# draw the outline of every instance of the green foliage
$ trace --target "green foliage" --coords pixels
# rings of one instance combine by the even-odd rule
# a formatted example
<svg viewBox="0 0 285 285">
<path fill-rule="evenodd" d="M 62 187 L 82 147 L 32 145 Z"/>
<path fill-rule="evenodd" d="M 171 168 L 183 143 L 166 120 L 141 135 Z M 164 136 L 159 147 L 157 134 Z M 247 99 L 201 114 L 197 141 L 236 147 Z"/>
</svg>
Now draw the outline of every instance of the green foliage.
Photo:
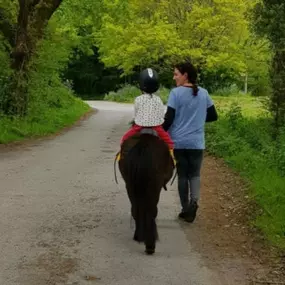
<svg viewBox="0 0 285 285">
<path fill-rule="evenodd" d="M 7 53 L 5 49 L 5 41 L 1 35 L 0 33 L 0 111 L 2 108 L 4 103 L 7 96 L 8 81 L 9 77 L 11 74 L 11 70 L 9 67 L 9 58 Z"/>
<path fill-rule="evenodd" d="M 109 101 L 125 103 L 133 103 L 136 97 L 142 94 L 138 87 L 132 85 L 126 84 L 116 92 L 112 91 L 105 95 L 104 100 Z M 163 103 L 166 103 L 169 95 L 169 89 L 162 87 L 156 92 L 156 95 L 160 96 L 161 100 L 162 98 Z"/>
<path fill-rule="evenodd" d="M 249 17 L 255 1 L 239 0 L 217 0 L 213 1 L 199 0 L 188 1 L 180 0 L 171 1 L 167 0 L 160 1 L 148 0 L 142 3 L 137 0 L 126 1 L 122 0 L 115 1 L 105 0 L 96 4 L 92 11 L 92 16 L 85 15 L 87 19 L 79 31 L 81 38 L 80 49 L 76 48 L 67 70 L 64 76 L 73 81 L 75 90 L 84 98 L 92 98 L 117 89 L 123 83 L 135 84 L 135 78 L 141 69 L 150 66 L 154 68 L 159 72 L 162 84 L 168 88 L 172 87 L 173 62 L 190 57 L 200 68 L 200 83 L 212 93 L 218 89 L 226 89 L 235 84 L 243 92 L 246 76 L 248 81 L 248 91 L 255 96 L 267 96 L 271 91 L 269 81 L 269 65 L 272 57 L 268 41 L 260 38 L 252 34 L 249 28 Z M 79 23 L 77 15 L 74 22 Z M 77 10 L 83 9 L 76 5 Z M 63 24 L 67 18 L 62 18 Z"/>
<path fill-rule="evenodd" d="M 29 114 L 33 116 L 36 114 L 40 115 L 43 110 L 55 107 L 57 108 L 66 107 L 66 104 L 72 104 L 74 98 L 71 91 L 66 88 L 63 84 L 60 77 L 61 72 L 63 71 L 68 62 L 73 45 L 72 41 L 60 32 L 57 31 L 55 23 L 51 23 L 47 32 L 47 35 L 45 39 L 41 41 L 38 47 L 38 53 L 31 63 L 29 84 L 28 89 L 30 102 L 29 107 Z"/>
<path fill-rule="evenodd" d="M 284 93 L 285 85 L 285 52 L 284 48 L 285 34 L 285 4 L 283 0 L 278 0 L 274 1 L 268 0 L 261 0 L 255 5 L 254 22 L 254 29 L 258 34 L 263 36 L 269 40 L 271 44 L 273 55 L 271 74 L 271 85 L 272 89 L 271 104 L 271 110 L 274 116 L 275 126 L 275 137 L 280 132 L 280 128 L 284 127 L 285 121 L 285 97 Z"/>
<path fill-rule="evenodd" d="M 1 16 L 3 16 L 0 19 L 0 23 L 1 25 L 4 21 L 8 21 L 13 24 L 14 24 L 17 22 L 18 4 L 18 0 L 1 0 L 0 3 Z"/>
<path fill-rule="evenodd" d="M 214 95 L 219 96 L 226 96 L 224 97 L 231 96 L 241 96 L 243 95 L 237 85 L 234 84 L 228 87 L 226 87 L 220 88 L 214 91 Z"/>
<path fill-rule="evenodd" d="M 217 66 L 230 66 L 237 70 L 245 70 L 245 64 L 240 58 L 238 51 L 244 42 L 243 36 L 248 37 L 246 21 L 245 17 L 240 17 L 246 12 L 246 3 L 242 0 L 237 1 L 229 0 L 219 1 L 215 0 L 210 3 L 207 1 L 191 1 L 190 4 L 182 0 L 179 4 L 183 7 L 188 7 L 188 9 L 181 9 L 182 15 L 178 18 L 174 16 L 176 3 L 169 1 L 161 1 L 159 4 L 154 1 L 148 1 L 142 5 L 139 1 L 134 0 L 127 3 L 124 1 L 118 1 L 109 9 L 110 13 L 103 20 L 103 26 L 99 35 L 99 43 L 103 61 L 108 65 L 114 65 L 124 69 L 126 73 L 131 72 L 135 66 L 144 66 L 165 58 L 174 59 L 190 57 L 197 62 L 205 62 L 208 68 L 217 68 Z M 123 13 L 114 13 L 113 10 L 123 10 Z"/>
<path fill-rule="evenodd" d="M 58 30 L 56 20 L 50 22 L 50 24 L 46 33 L 46 38 L 39 43 L 37 54 L 30 63 L 28 92 L 29 102 L 28 116 L 24 118 L 8 118 L 4 116 L 0 116 L 0 143 L 7 143 L 13 141 L 17 141 L 32 137 L 43 136 L 51 133 L 55 133 L 60 129 L 68 125 L 70 125 L 90 109 L 88 105 L 75 97 L 72 91 L 62 84 L 61 74 L 68 62 L 72 49 L 76 43 L 72 37 L 66 37 L 66 34 Z M 7 59 L 7 65 L 10 63 Z"/>
<path fill-rule="evenodd" d="M 64 85 L 62 75 L 66 68 L 70 59 L 71 54 L 75 48 L 83 53 L 90 54 L 90 48 L 94 43 L 93 28 L 95 24 L 100 25 L 94 9 L 98 9 L 101 2 L 84 0 L 80 3 L 75 0 L 66 0 L 60 7 L 49 22 L 44 34 L 44 38 L 38 42 L 37 48 L 30 61 L 26 72 L 27 84 L 28 111 L 27 115 L 24 119 L 20 120 L 16 118 L 7 118 L 1 115 L 1 121 L 2 131 L 1 142 L 7 142 L 17 139 L 53 132 L 74 120 L 78 119 L 83 113 L 90 109 L 87 105 L 76 98 L 72 90 Z M 0 23 L 0 106 L 10 95 L 11 91 L 6 88 L 9 77 L 14 74 L 10 68 L 9 49 L 9 45 L 7 41 L 1 33 L 1 20 Z M 15 16 L 13 19 L 16 23 L 17 15 L 17 1 L 1 2 L 0 8 L 0 12 L 7 11 Z"/>
<path fill-rule="evenodd" d="M 164 72 L 169 76 L 169 67 L 172 63 L 189 57 L 197 64 L 201 66 L 203 74 L 202 79 L 202 85 L 212 91 L 218 88 L 228 87 L 234 83 L 242 90 L 244 89 L 244 79 L 246 73 L 249 81 L 248 86 L 250 91 L 259 96 L 267 94 L 268 72 L 268 67 L 271 57 L 267 41 L 257 38 L 250 32 L 248 14 L 252 9 L 254 2 L 245 0 L 216 0 L 212 1 L 200 0 L 187 1 L 179 0 L 173 1 L 167 0 L 159 1 L 149 0 L 143 3 L 136 0 L 127 1 L 121 0 L 113 2 L 105 0 L 105 8 L 108 13 L 103 15 L 101 28 L 96 35 L 101 59 L 107 67 L 113 66 L 123 70 L 125 75 L 150 65 L 158 69 L 164 79 Z M 164 81 L 167 87 L 170 87 L 171 83 Z M 261 82 L 264 88 L 258 87 Z"/>
<path fill-rule="evenodd" d="M 12 73 L 10 67 L 10 60 L 9 56 L 10 46 L 9 41 L 5 37 L 3 32 L 2 34 L 0 29 L 0 113 L 3 108 L 8 94 L 8 88 L 9 78 Z M 7 23 L 11 21 L 12 23 L 16 23 L 16 18 L 17 8 L 16 1 L 6 0 L 2 0 L 0 3 L 0 28 L 3 26 L 3 29 L 7 30 Z"/>
<path fill-rule="evenodd" d="M 168 104 L 167 103 L 169 96 L 170 90 L 168 88 L 162 87 L 158 90 L 157 94 L 162 100 L 164 104 Z"/>
<path fill-rule="evenodd" d="M 175 27 L 166 23 L 157 16 L 150 20 L 145 18 L 138 19 L 135 23 L 136 16 L 132 15 L 129 20 L 131 21 L 126 26 L 117 22 L 109 16 L 105 16 L 102 29 L 101 28 L 99 39 L 99 50 L 102 55 L 102 60 L 107 67 L 114 66 L 124 70 L 125 75 L 131 73 L 134 67 L 139 66 L 147 66 L 152 64 L 160 59 L 169 55 L 170 48 L 174 53 L 179 51 L 175 46 L 179 46 L 181 43 L 174 38 L 172 42 L 168 40 L 175 34 Z M 121 16 L 125 18 L 125 14 Z"/>
<path fill-rule="evenodd" d="M 94 54 L 90 55 L 74 49 L 73 56 L 71 59 L 67 69 L 65 71 L 63 76 L 72 82 L 73 88 L 77 95 L 84 99 L 97 99 L 104 96 L 108 92 L 116 90 L 120 84 L 123 84 L 126 80 L 126 78 L 120 78 L 120 72 L 115 68 L 106 68 L 102 62 L 99 59 L 97 51 L 97 48 L 94 48 Z"/>
<path fill-rule="evenodd" d="M 229 165 L 239 171 L 250 183 L 250 196 L 259 206 L 261 210 L 256 217 L 254 224 L 261 229 L 272 243 L 282 248 L 285 248 L 285 240 L 284 236 L 285 222 L 284 218 L 285 214 L 285 187 L 284 157 L 285 149 L 285 136 L 283 132 L 279 137 L 278 142 L 272 140 L 271 131 L 272 119 L 264 113 L 254 116 L 249 117 L 244 115 L 243 108 L 243 100 L 240 106 L 235 102 L 222 112 L 219 121 L 214 124 L 210 124 L 206 126 L 207 144 L 208 150 L 213 154 L 224 158 Z M 254 105 L 251 105 L 252 111 L 254 111 Z M 218 105 L 220 102 L 214 97 Z"/>
<path fill-rule="evenodd" d="M 105 95 L 104 100 L 109 101 L 129 103 L 133 103 L 134 99 L 141 94 L 141 91 L 137 87 L 130 85 L 127 84 L 124 86 L 116 92 L 112 91 Z"/>
</svg>

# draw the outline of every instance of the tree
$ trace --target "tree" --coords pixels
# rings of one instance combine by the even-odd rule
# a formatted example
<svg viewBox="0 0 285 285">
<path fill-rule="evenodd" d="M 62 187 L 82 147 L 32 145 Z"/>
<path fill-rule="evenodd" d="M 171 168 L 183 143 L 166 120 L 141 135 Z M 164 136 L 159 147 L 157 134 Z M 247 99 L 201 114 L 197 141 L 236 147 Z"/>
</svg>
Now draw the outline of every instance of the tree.
<svg viewBox="0 0 285 285">
<path fill-rule="evenodd" d="M 275 123 L 275 135 L 277 135 L 281 127 L 284 127 L 285 123 L 285 2 L 282 0 L 277 0 L 273 1 L 269 0 L 263 0 L 256 4 L 254 18 L 254 29 L 258 34 L 266 37 L 270 41 L 273 53 L 273 57 L 271 69 L 271 83 L 273 92 L 271 98 L 271 110 L 273 114 Z"/>
<path fill-rule="evenodd" d="M 74 90 L 79 97 L 86 99 L 92 99 L 100 97 L 111 91 L 115 91 L 121 83 L 122 84 L 127 79 L 123 78 L 120 78 L 119 70 L 115 68 L 106 68 L 103 63 L 99 60 L 98 49 L 94 46 L 94 51 L 92 55 L 83 52 L 77 49 L 74 50 L 74 55 L 71 59 L 69 63 L 68 67 L 64 74 L 65 78 L 67 78 L 72 81 Z"/>
<path fill-rule="evenodd" d="M 139 9 L 141 4 L 140 1 L 126 1 L 122 0 L 111 4 L 106 5 L 106 13 L 102 20 L 102 27 L 97 35 L 99 50 L 102 60 L 107 67 L 115 66 L 124 71 L 123 75 L 131 73 L 136 66 L 145 66 L 158 61 L 163 58 L 168 57 L 170 53 L 176 53 L 180 44 L 180 39 L 176 37 L 175 26 L 168 23 L 160 17 L 159 11 L 153 12 L 156 10 L 150 8 L 150 3 L 144 3 L 145 8 L 144 13 Z M 145 17 L 140 17 L 142 12 Z"/>
<path fill-rule="evenodd" d="M 0 30 L 6 42 L 6 47 L 10 52 L 10 66 L 13 72 L 13 73 L 10 79 L 9 96 L 6 101 L 5 112 L 14 115 L 18 115 L 22 116 L 26 114 L 28 101 L 27 94 L 28 72 L 29 65 L 31 58 L 35 52 L 39 40 L 43 38 L 45 29 L 51 17 L 61 4 L 62 0 L 18 0 L 18 8 L 16 1 L 12 0 L 9 4 L 7 0 L 3 3 L 7 5 L 0 8 Z M 17 14 L 14 13 L 18 10 Z"/>
<path fill-rule="evenodd" d="M 151 65 L 163 70 L 168 70 L 172 63 L 189 58 L 205 72 L 203 74 L 214 75 L 213 79 L 217 85 L 225 83 L 223 75 L 218 76 L 221 70 L 230 81 L 244 81 L 242 74 L 249 74 L 250 79 L 265 75 L 268 64 L 266 58 L 268 48 L 261 49 L 263 43 L 257 39 L 253 42 L 251 32 L 249 28 L 249 20 L 246 15 L 248 10 L 253 6 L 249 0 L 162 0 L 158 1 L 148 0 L 144 2 L 137 0 L 123 0 L 113 1 L 105 0 L 107 14 L 103 17 L 101 30 L 98 34 L 98 42 L 101 59 L 108 67 L 115 66 L 123 70 L 124 74 L 128 74 L 140 68 Z M 259 72 L 261 65 L 263 72 Z"/>
</svg>

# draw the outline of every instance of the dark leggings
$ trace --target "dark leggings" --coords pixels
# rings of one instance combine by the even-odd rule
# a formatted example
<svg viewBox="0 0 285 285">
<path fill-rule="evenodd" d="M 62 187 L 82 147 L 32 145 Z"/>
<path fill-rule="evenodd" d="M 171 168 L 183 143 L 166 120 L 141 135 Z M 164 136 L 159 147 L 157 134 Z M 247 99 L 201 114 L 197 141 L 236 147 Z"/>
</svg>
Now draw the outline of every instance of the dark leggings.
<svg viewBox="0 0 285 285">
<path fill-rule="evenodd" d="M 197 149 L 174 149 L 174 153 L 177 163 L 176 168 L 177 166 L 178 184 L 178 188 L 182 210 L 183 211 L 187 211 L 190 202 L 198 202 L 200 195 L 200 172 L 202 164 L 203 158 L 203 150 Z M 190 197 L 189 194 L 189 189 L 190 191 Z"/>
</svg>

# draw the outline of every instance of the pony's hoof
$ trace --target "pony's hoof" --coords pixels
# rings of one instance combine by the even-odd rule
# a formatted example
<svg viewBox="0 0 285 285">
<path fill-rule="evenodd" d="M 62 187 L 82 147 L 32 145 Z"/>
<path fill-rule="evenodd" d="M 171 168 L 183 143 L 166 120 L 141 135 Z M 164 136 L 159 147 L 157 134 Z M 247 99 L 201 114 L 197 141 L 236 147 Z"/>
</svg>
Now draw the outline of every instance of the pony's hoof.
<svg viewBox="0 0 285 285">
<path fill-rule="evenodd" d="M 146 247 L 145 252 L 147 255 L 151 255 L 155 253 L 155 247 Z"/>
<path fill-rule="evenodd" d="M 136 234 L 133 236 L 133 240 L 137 242 L 139 242 L 139 240 Z"/>
<path fill-rule="evenodd" d="M 139 238 L 138 234 L 136 232 L 133 237 L 133 240 L 139 243 L 143 242 L 143 240 Z"/>
</svg>

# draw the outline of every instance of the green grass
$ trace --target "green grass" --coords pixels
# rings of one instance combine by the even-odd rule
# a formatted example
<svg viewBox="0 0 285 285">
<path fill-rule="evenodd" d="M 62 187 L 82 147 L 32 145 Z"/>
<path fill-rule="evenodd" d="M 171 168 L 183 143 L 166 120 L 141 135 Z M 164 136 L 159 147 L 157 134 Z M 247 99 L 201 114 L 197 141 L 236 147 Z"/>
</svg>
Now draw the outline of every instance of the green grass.
<svg viewBox="0 0 285 285">
<path fill-rule="evenodd" d="M 284 250 L 285 248 L 285 129 L 276 142 L 271 139 L 271 119 L 268 113 L 262 107 L 260 100 L 251 97 L 225 98 L 213 96 L 220 115 L 219 121 L 207 125 L 206 130 L 207 148 L 213 155 L 221 157 L 234 169 L 238 171 L 250 184 L 249 194 L 253 201 L 257 203 L 259 210 L 253 224 L 262 231 L 270 243 Z"/>
<path fill-rule="evenodd" d="M 32 138 L 44 136 L 55 133 L 67 126 L 70 126 L 82 116 L 90 110 L 90 107 L 82 101 L 77 99 L 71 104 L 62 108 L 49 108 L 44 111 L 36 116 L 28 116 L 23 119 L 9 119 L 5 117 L 0 118 L 0 144 L 4 144 L 10 142 L 21 141 L 28 138 Z"/>
<path fill-rule="evenodd" d="M 220 112 L 222 111 L 224 113 L 229 111 L 232 105 L 237 105 L 242 106 L 242 115 L 247 116 L 245 117 L 269 116 L 269 114 L 265 107 L 263 100 L 257 97 L 248 96 L 243 94 L 238 95 L 229 97 L 220 96 L 216 96 L 215 94 L 211 96 Z"/>
</svg>

